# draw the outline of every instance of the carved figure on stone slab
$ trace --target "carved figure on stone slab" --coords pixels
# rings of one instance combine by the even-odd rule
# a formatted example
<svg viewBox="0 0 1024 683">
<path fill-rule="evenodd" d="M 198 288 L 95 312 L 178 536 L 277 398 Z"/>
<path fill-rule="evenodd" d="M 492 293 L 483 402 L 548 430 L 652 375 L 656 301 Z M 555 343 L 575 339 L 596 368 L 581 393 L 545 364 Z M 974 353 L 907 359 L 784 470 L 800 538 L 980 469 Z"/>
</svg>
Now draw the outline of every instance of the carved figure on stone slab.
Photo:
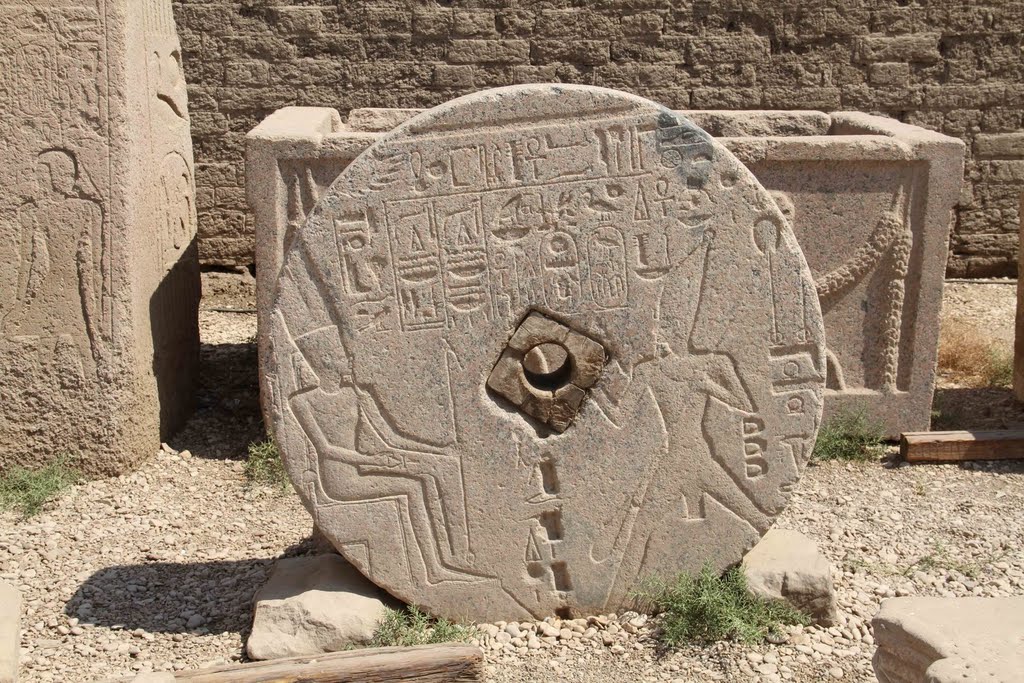
<svg viewBox="0 0 1024 683">
<path fill-rule="evenodd" d="M 619 609 L 643 576 L 734 564 L 782 510 L 807 460 L 820 418 L 825 365 L 821 317 L 810 275 L 784 217 L 765 190 L 727 151 L 684 117 L 640 98 L 597 88 L 537 85 L 484 91 L 423 113 L 381 139 L 342 173 L 292 237 L 278 283 L 266 373 L 274 432 L 288 469 L 320 528 L 358 568 L 394 594 L 446 616 L 484 620 L 569 616 Z"/>
<path fill-rule="evenodd" d="M 100 248 L 104 217 L 100 202 L 88 193 L 90 183 L 71 152 L 59 148 L 40 153 L 35 164 L 35 191 L 32 198 L 21 206 L 18 212 L 20 227 L 18 274 L 16 302 L 4 318 L 4 334 L 67 338 L 64 347 L 76 348 L 83 343 L 94 362 L 100 362 L 102 341 L 97 316 L 101 301 Z"/>
</svg>

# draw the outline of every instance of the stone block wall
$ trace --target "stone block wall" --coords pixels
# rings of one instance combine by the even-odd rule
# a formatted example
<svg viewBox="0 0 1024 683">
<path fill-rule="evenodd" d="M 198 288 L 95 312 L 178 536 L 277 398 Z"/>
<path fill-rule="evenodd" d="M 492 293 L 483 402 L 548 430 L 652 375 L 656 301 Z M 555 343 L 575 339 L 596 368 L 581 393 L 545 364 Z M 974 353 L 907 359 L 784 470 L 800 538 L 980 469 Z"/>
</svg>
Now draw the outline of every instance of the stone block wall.
<svg viewBox="0 0 1024 683">
<path fill-rule="evenodd" d="M 958 137 L 968 144 L 965 183 L 956 217 L 948 275 L 976 277 L 1016 274 L 1018 197 L 1024 182 L 1024 3 L 1019 0 L 822 0 L 620 0 L 517 2 L 506 0 L 175 0 L 175 12 L 184 48 L 196 155 L 201 258 L 207 265 L 247 265 L 253 262 L 253 225 L 246 209 L 243 170 L 244 135 L 269 113 L 285 105 L 334 107 L 344 113 L 356 107 L 428 107 L 481 88 L 540 81 L 584 83 L 631 91 L 677 109 L 845 109 L 879 113 Z"/>
</svg>

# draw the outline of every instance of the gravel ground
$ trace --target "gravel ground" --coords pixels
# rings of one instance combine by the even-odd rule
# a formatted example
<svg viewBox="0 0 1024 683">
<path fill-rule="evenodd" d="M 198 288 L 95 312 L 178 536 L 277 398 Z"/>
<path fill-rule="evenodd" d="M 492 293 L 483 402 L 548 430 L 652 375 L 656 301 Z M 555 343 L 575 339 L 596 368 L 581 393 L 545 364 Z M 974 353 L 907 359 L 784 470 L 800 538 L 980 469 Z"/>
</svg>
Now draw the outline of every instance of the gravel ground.
<svg viewBox="0 0 1024 683">
<path fill-rule="evenodd" d="M 265 579 L 276 556 L 308 553 L 310 521 L 294 495 L 246 485 L 241 466 L 246 443 L 262 436 L 255 393 L 254 315 L 213 309 L 250 309 L 251 279 L 217 274 L 206 276 L 202 322 L 205 371 L 200 408 L 186 429 L 134 474 L 78 485 L 30 521 L 5 512 L 0 518 L 0 578 L 19 586 L 25 598 L 21 674 L 23 681 L 91 681 L 147 670 L 192 668 L 241 660 L 251 617 L 251 597 Z M 547 681 L 874 681 L 870 664 L 873 648 L 869 623 L 881 600 L 894 595 L 1024 595 L 1024 463 L 988 463 L 963 466 L 904 466 L 889 462 L 880 464 L 830 464 L 809 467 L 778 527 L 797 529 L 814 539 L 833 565 L 841 613 L 839 627 L 794 628 L 784 644 L 751 647 L 728 643 L 661 654 L 656 648 L 646 616 L 631 614 L 565 623 L 483 626 L 478 641 L 485 650 L 488 681 L 505 682 Z M 1013 323 L 1011 285 L 954 285 L 947 286 L 946 315 L 975 319 L 994 331 Z M 1001 420 L 1020 408 L 1011 402 Z"/>
</svg>

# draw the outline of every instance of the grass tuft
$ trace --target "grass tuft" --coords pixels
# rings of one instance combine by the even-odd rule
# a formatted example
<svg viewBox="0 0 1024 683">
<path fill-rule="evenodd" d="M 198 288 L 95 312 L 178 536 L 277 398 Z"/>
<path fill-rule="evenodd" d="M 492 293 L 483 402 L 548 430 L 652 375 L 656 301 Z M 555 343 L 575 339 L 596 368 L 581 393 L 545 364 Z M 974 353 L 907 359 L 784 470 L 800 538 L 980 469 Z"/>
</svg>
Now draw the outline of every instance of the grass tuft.
<svg viewBox="0 0 1024 683">
<path fill-rule="evenodd" d="M 376 629 L 371 643 L 372 647 L 409 646 L 467 641 L 474 635 L 474 629 L 443 619 L 434 619 L 414 606 L 410 606 L 407 610 L 398 610 L 387 608 L 384 617 Z"/>
<path fill-rule="evenodd" d="M 870 420 L 861 410 L 860 412 L 841 412 L 835 415 L 823 425 L 819 431 L 812 455 L 812 459 L 819 461 L 841 460 L 846 461 L 869 461 L 879 459 L 885 451 L 881 426 Z"/>
<path fill-rule="evenodd" d="M 72 465 L 69 456 L 60 456 L 42 468 L 32 470 L 16 465 L 0 477 L 0 509 L 19 511 L 25 519 L 39 513 L 47 502 L 55 498 L 64 490 L 81 481 L 81 474 Z"/>
<path fill-rule="evenodd" d="M 661 615 L 659 637 L 664 645 L 672 647 L 687 643 L 706 644 L 723 640 L 733 640 L 745 643 L 758 643 L 779 632 L 783 624 L 811 624 L 810 618 L 786 603 L 754 595 L 748 589 L 745 575 L 739 567 L 734 567 L 720 576 L 709 566 L 705 566 L 697 575 L 681 574 L 670 583 L 655 579 L 646 581 L 635 594 L 639 600 Z"/>
<path fill-rule="evenodd" d="M 251 484 L 259 484 L 276 487 L 283 490 L 287 489 L 289 480 L 277 447 L 272 438 L 262 442 L 251 443 L 248 448 L 248 457 L 244 467 L 245 476 Z"/>
<path fill-rule="evenodd" d="M 986 387 L 1005 388 L 1012 386 L 1013 370 L 1013 356 L 1011 350 L 996 342 L 981 332 L 974 326 L 960 319 L 952 319 L 944 323 L 941 328 L 938 361 L 938 370 L 957 383 L 972 387 Z"/>
</svg>

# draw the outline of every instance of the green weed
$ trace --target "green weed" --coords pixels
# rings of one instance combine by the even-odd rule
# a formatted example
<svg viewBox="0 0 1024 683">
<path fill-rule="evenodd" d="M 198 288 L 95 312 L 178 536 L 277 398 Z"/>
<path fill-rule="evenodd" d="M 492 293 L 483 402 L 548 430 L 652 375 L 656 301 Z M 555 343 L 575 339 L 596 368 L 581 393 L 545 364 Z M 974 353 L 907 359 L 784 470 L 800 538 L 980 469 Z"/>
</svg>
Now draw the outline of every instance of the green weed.
<svg viewBox="0 0 1024 683">
<path fill-rule="evenodd" d="M 39 513 L 47 502 L 55 498 L 64 490 L 81 481 L 81 474 L 73 466 L 69 456 L 60 456 L 43 467 L 33 470 L 18 466 L 11 467 L 9 471 L 0 476 L 0 509 L 19 511 L 25 519 Z"/>
<path fill-rule="evenodd" d="M 1013 354 L 1006 349 L 994 345 L 990 350 L 989 361 L 984 365 L 982 378 L 983 382 L 989 386 L 999 388 L 1008 388 L 1012 386 L 1013 380 Z"/>
<path fill-rule="evenodd" d="M 883 435 L 881 427 L 867 418 L 863 411 L 857 412 L 841 412 L 835 415 L 823 425 L 819 431 L 812 455 L 812 459 L 820 461 L 842 460 L 847 461 L 869 461 L 879 459 L 884 453 Z"/>
<path fill-rule="evenodd" d="M 248 457 L 244 467 L 245 476 L 251 484 L 259 484 L 276 487 L 286 491 L 289 481 L 288 476 L 281 459 L 279 451 L 272 439 L 261 442 L 251 443 L 248 448 Z"/>
<path fill-rule="evenodd" d="M 729 639 L 747 643 L 760 643 L 773 634 L 777 634 L 783 624 L 810 624 L 809 617 L 784 602 L 766 599 L 752 594 L 748 589 L 746 578 L 738 566 L 719 576 L 710 566 L 705 566 L 697 575 L 681 574 L 669 583 L 659 580 L 647 580 L 635 594 L 639 601 L 660 614 L 659 636 L 664 645 L 673 647 L 686 643 L 704 644 Z"/>
<path fill-rule="evenodd" d="M 463 642 L 469 640 L 474 632 L 472 628 L 451 622 L 445 619 L 434 619 L 414 606 L 410 606 L 407 610 L 398 610 L 387 608 L 384 617 L 376 629 L 371 643 L 372 647 L 409 646 L 455 642 Z"/>
</svg>

